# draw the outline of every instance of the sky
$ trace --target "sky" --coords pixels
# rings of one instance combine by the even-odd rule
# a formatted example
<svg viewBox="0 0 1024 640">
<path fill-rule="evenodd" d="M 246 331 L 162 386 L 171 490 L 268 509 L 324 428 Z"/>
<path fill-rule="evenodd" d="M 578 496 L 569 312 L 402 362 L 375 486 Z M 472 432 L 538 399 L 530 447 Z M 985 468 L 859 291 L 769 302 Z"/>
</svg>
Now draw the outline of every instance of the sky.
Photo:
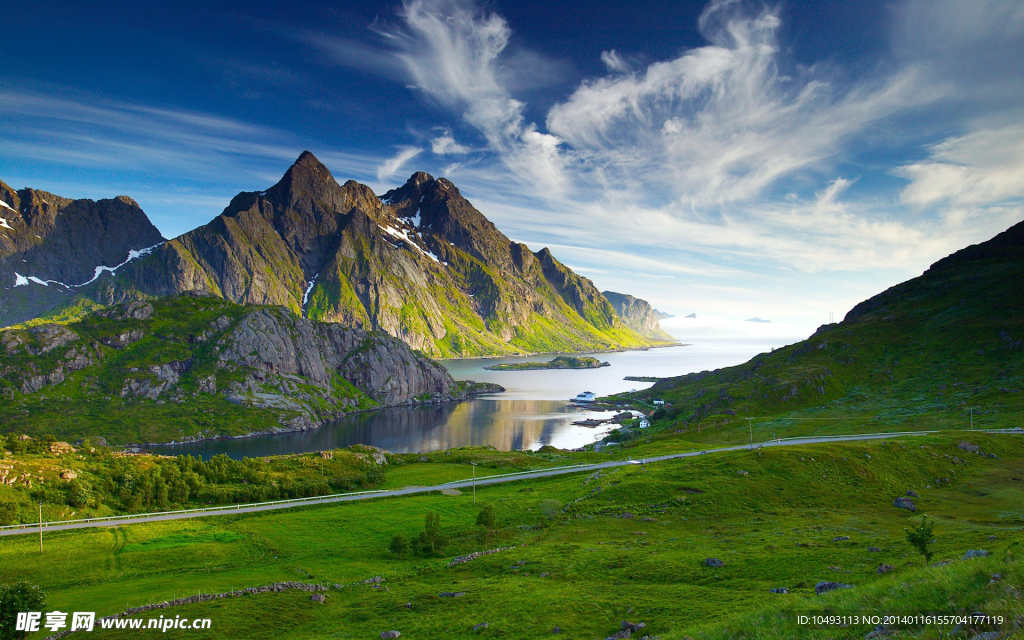
<svg viewBox="0 0 1024 640">
<path fill-rule="evenodd" d="M 124 3 L 3 0 L 3 46 L 0 50 L 0 178 L 15 188 L 32 187 L 79 199 L 128 195 L 137 200 L 166 237 L 177 236 L 216 217 L 236 193 L 272 186 L 303 149 L 314 152 L 341 182 L 353 178 L 382 193 L 420 170 L 449 179 L 508 236 L 537 250 L 543 247 L 603 289 L 635 294 L 666 312 L 735 324 L 755 316 L 805 334 L 875 293 L 919 274 L 937 259 L 1024 220 L 1024 4 L 1016 0 L 943 0 L 746 2 L 742 0 L 613 2 L 427 0 L 342 2 L 171 2 Z"/>
</svg>

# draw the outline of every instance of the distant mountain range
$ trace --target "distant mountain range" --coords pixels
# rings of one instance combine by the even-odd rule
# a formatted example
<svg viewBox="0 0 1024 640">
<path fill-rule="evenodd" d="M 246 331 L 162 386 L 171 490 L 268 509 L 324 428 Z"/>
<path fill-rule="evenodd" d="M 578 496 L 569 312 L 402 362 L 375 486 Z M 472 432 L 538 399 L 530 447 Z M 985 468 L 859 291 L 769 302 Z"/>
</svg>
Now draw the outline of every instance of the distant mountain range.
<svg viewBox="0 0 1024 640">
<path fill-rule="evenodd" d="M 8 214 L 0 225 L 0 325 L 11 325 L 45 315 L 72 318 L 98 306 L 194 291 L 208 293 L 242 304 L 284 306 L 298 316 L 369 330 L 382 330 L 432 357 L 583 351 L 650 346 L 672 338 L 629 311 L 630 322 L 653 330 L 637 331 L 590 282 L 559 262 L 546 248 L 536 253 L 506 237 L 447 180 L 416 172 L 403 186 L 379 197 L 368 187 L 351 180 L 341 186 L 311 152 L 304 152 L 276 185 L 264 191 L 239 193 L 213 222 L 166 242 L 133 200 L 73 201 L 29 189 L 16 192 L 0 182 L 0 210 Z"/>
</svg>

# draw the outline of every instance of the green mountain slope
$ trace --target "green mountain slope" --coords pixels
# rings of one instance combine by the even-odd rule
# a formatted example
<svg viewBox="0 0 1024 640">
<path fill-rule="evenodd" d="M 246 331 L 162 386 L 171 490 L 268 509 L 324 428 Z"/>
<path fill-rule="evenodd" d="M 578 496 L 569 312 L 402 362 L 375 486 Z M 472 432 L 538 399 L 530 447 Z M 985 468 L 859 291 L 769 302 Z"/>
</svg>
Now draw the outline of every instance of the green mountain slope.
<svg viewBox="0 0 1024 640">
<path fill-rule="evenodd" d="M 594 285 L 556 260 L 547 249 L 533 253 L 526 246 L 509 240 L 446 180 L 417 173 L 402 187 L 379 198 L 366 186 L 350 181 L 341 186 L 311 153 L 304 152 L 279 183 L 265 191 L 239 194 L 215 221 L 171 241 L 92 286 L 85 295 L 104 304 L 189 291 L 203 291 L 243 304 L 285 306 L 297 315 L 387 333 L 434 357 L 450 357 L 559 351 L 586 351 L 645 346 L 655 342 L 629 329 Z"/>
<path fill-rule="evenodd" d="M 0 332 L 0 432 L 46 434 L 72 441 L 91 436 L 103 437 L 112 444 L 182 441 L 198 438 L 313 429 L 325 420 L 353 411 L 381 406 L 451 400 L 463 396 L 465 384 L 455 383 L 444 368 L 386 334 L 302 319 L 280 307 L 245 307 L 212 296 L 195 294 L 117 305 L 67 325 L 45 324 Z"/>
<path fill-rule="evenodd" d="M 749 437 L 746 417 L 751 417 L 762 438 L 775 432 L 781 435 L 897 428 L 916 429 L 969 426 L 972 415 L 976 427 L 1016 427 L 1024 410 L 1024 244 L 1024 223 L 1020 223 L 989 241 L 962 250 L 932 265 L 923 275 L 896 286 L 856 306 L 841 323 L 823 326 L 809 339 L 756 357 L 739 366 L 663 380 L 637 397 L 648 400 L 663 399 L 671 406 L 656 413 L 655 426 L 683 429 L 702 440 L 746 441 Z"/>
</svg>

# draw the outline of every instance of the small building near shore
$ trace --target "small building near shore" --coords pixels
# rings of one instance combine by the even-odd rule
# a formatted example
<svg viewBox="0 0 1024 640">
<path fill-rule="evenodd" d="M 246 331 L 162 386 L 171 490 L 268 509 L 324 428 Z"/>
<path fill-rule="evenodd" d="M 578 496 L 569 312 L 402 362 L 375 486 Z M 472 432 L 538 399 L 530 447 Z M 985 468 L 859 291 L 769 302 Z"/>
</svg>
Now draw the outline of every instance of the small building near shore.
<svg viewBox="0 0 1024 640">
<path fill-rule="evenodd" d="M 579 394 L 575 397 L 574 401 L 578 403 L 592 403 L 596 401 L 596 394 L 590 391 L 586 391 Z"/>
</svg>

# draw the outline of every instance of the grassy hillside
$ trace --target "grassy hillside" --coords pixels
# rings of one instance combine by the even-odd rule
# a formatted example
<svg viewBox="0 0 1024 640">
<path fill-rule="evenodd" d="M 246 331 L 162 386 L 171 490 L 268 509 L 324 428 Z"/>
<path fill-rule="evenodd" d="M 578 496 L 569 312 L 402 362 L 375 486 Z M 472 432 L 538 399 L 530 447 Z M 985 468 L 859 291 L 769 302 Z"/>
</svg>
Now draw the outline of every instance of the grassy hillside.
<svg viewBox="0 0 1024 640">
<path fill-rule="evenodd" d="M 233 460 L 222 454 L 204 462 L 189 456 L 162 456 L 159 449 L 150 452 L 134 454 L 89 444 L 76 447 L 49 438 L 35 439 L 12 435 L 0 439 L 0 526 L 38 522 L 40 502 L 46 521 L 87 518 L 295 498 L 429 482 L 443 482 L 464 478 L 466 459 L 474 460 L 482 474 L 538 469 L 555 465 L 545 454 L 475 450 L 465 453 L 394 454 L 359 444 L 342 450 Z M 596 455 L 589 454 L 575 456 L 580 462 Z"/>
<path fill-rule="evenodd" d="M 683 431 L 690 440 L 701 442 L 745 442 L 749 438 L 747 418 L 753 418 L 754 440 L 809 434 L 957 428 L 974 426 L 1000 428 L 1021 426 L 1024 413 L 1024 287 L 1024 226 L 1023 222 L 990 241 L 959 252 L 933 265 L 924 275 L 890 289 L 856 307 L 842 323 L 823 326 L 810 339 L 760 355 L 739 366 L 667 379 L 635 397 L 642 403 L 663 398 L 667 408 L 655 412 L 654 428 Z"/>
<path fill-rule="evenodd" d="M 549 637 L 557 625 L 565 638 L 604 638 L 619 630 L 623 619 L 647 624 L 642 633 L 668 640 L 687 638 L 863 638 L 874 626 L 816 629 L 795 625 L 792 614 L 801 611 L 1003 613 L 1010 627 L 1024 612 L 1020 538 L 1024 520 L 1024 440 L 1015 436 L 972 435 L 971 442 L 997 458 L 967 453 L 958 446 L 962 433 L 899 440 L 744 451 L 478 489 L 476 504 L 469 493 L 434 494 L 259 514 L 46 534 L 41 557 L 34 536 L 0 538 L 0 583 L 23 577 L 43 586 L 50 596 L 46 610 L 96 610 L 100 616 L 197 592 L 216 593 L 287 580 L 333 585 L 323 605 L 296 591 L 233 597 L 146 614 L 212 618 L 212 630 L 177 632 L 190 638 L 376 638 L 383 630 L 401 630 L 402 638 Z M 388 551 L 393 535 L 418 536 L 428 513 L 437 513 L 448 544 L 438 554 Z M 905 541 L 903 528 L 917 525 L 923 512 L 935 523 L 932 567 Z M 897 637 L 937 638 L 940 629 L 911 623 Z M 496 523 L 485 539 L 475 520 L 485 504 L 493 509 Z M 451 557 L 497 547 L 516 547 L 450 567 Z M 918 492 L 916 513 L 893 507 L 893 499 L 911 490 Z M 852 584 L 852 590 L 813 595 L 819 580 Z M 989 551 L 987 558 L 960 561 L 969 548 Z M 431 464 L 422 464 L 414 478 L 411 483 L 424 484 Z M 95 637 L 128 637 L 128 632 L 92 632 Z M 725 563 L 720 569 L 704 565 L 709 556 Z M 375 575 L 385 578 L 381 584 L 361 583 Z M 894 567 L 889 574 L 878 574 L 881 563 Z M 438 455 L 471 459 L 462 451 Z M 769 593 L 775 587 L 789 587 L 789 594 Z"/>
</svg>

